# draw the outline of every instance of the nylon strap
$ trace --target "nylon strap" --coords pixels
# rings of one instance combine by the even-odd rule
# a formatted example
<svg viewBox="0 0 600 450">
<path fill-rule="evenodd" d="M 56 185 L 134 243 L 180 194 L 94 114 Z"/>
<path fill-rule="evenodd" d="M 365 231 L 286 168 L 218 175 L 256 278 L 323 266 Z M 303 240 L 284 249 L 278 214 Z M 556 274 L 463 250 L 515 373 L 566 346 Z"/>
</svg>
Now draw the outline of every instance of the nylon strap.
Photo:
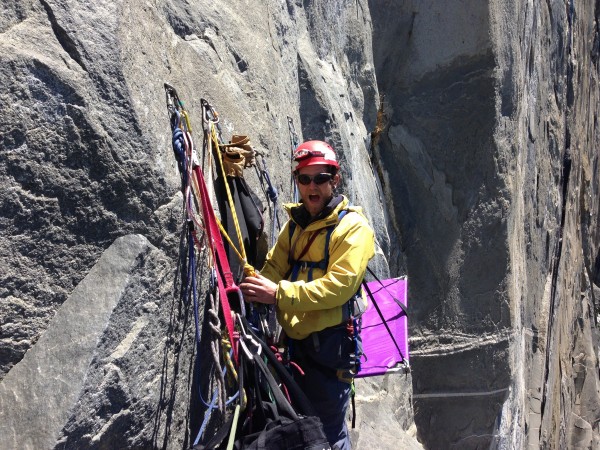
<svg viewBox="0 0 600 450">
<path fill-rule="evenodd" d="M 296 281 L 301 264 L 301 258 L 305 255 L 316 238 L 320 234 L 320 230 L 316 230 L 310 237 L 307 243 L 296 260 L 289 259 L 290 268 L 288 272 L 284 277 L 286 280 L 291 274 L 292 276 L 291 281 Z"/>
<path fill-rule="evenodd" d="M 335 224 L 325 228 L 326 230 L 326 237 L 324 249 L 324 259 L 318 262 L 302 261 L 301 259 L 306 253 L 311 245 L 322 229 L 317 230 L 310 236 L 309 240 L 297 259 L 292 259 L 290 253 L 288 261 L 290 268 L 284 277 L 284 279 L 288 279 L 289 276 L 292 275 L 291 281 L 296 281 L 298 276 L 299 271 L 303 266 L 309 269 L 308 282 L 312 281 L 312 272 L 314 268 L 319 268 L 323 270 L 327 269 L 329 262 L 329 246 L 331 235 L 336 227 L 349 211 L 344 209 L 338 213 L 338 222 Z M 294 221 L 290 219 L 289 230 L 289 234 L 290 244 L 297 225 Z"/>
<path fill-rule="evenodd" d="M 210 202 L 204 177 L 200 167 L 196 166 L 193 170 L 194 175 L 195 174 L 200 195 L 202 214 L 206 223 L 206 231 L 209 244 L 218 267 L 217 273 L 218 281 L 217 286 L 219 291 L 223 313 L 230 340 L 234 344 L 234 327 L 233 320 L 227 294 L 235 289 L 239 289 L 235 284 L 227 258 L 223 243 L 217 223 L 215 214 Z M 237 362 L 237 346 L 233 344 L 234 358 Z"/>
</svg>

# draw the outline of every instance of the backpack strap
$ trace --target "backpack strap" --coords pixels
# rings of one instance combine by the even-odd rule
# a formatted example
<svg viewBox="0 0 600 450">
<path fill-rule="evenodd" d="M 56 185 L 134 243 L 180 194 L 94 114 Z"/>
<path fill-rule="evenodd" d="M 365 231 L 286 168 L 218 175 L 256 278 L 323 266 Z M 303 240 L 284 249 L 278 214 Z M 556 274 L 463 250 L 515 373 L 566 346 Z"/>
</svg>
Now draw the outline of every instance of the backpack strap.
<svg viewBox="0 0 600 450">
<path fill-rule="evenodd" d="M 349 211 L 347 209 L 343 209 L 338 214 L 338 222 L 326 228 L 326 233 L 324 250 L 324 258 L 320 261 L 316 262 L 312 261 L 303 261 L 302 258 L 306 253 L 316 238 L 321 232 L 321 230 L 316 230 L 310 237 L 308 242 L 298 257 L 298 259 L 292 259 L 291 252 L 288 256 L 288 262 L 290 266 L 290 269 L 284 278 L 288 278 L 292 281 L 296 281 L 298 277 L 300 270 L 309 270 L 308 277 L 309 282 L 313 280 L 312 272 L 314 268 L 318 268 L 322 270 L 326 270 L 329 263 L 329 247 L 331 235 L 334 229 Z M 297 225 L 293 220 L 291 220 L 288 228 L 289 232 L 290 247 L 291 249 L 291 241 Z"/>
<path fill-rule="evenodd" d="M 302 268 L 300 264 L 295 264 L 295 262 L 301 261 L 301 258 L 305 255 L 312 244 L 316 238 L 320 234 L 320 230 L 315 230 L 309 239 L 303 250 L 301 252 L 297 260 L 291 260 L 291 249 L 288 255 L 288 261 L 290 268 L 286 274 L 284 278 L 289 278 L 292 274 L 292 282 L 297 280 L 299 269 Z M 310 263 L 304 262 L 305 266 Z"/>
</svg>

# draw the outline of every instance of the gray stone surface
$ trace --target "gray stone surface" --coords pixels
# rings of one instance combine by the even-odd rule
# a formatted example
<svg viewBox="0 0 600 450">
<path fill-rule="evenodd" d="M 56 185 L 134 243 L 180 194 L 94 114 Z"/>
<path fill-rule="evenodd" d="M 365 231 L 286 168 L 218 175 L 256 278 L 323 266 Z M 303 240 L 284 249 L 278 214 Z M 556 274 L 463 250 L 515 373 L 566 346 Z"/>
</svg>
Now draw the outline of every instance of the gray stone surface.
<svg viewBox="0 0 600 450">
<path fill-rule="evenodd" d="M 382 274 L 409 274 L 412 378 L 393 376 L 357 382 L 358 427 L 352 434 L 357 448 L 419 448 L 415 436 L 428 448 L 594 448 L 599 446 L 600 398 L 598 372 L 600 265 L 600 135 L 598 131 L 600 42 L 598 1 L 450 0 L 379 0 L 153 1 L 7 0 L 0 15 L 0 372 L 2 395 L 15 395 L 11 386 L 22 364 L 36 365 L 44 337 L 100 261 L 112 260 L 110 246 L 124 236 L 140 235 L 148 241 L 144 256 L 131 267 L 125 287 L 98 337 L 83 379 L 71 374 L 77 398 L 59 399 L 71 405 L 60 417 L 42 409 L 38 417 L 49 416 L 48 448 L 189 448 L 199 424 L 197 397 L 193 394 L 195 350 L 192 306 L 179 298 L 181 201 L 162 83 L 174 84 L 189 110 L 198 146 L 201 134 L 200 99 L 205 97 L 219 110 L 226 139 L 233 133 L 249 134 L 255 147 L 265 153 L 269 170 L 283 202 L 290 198 L 288 115 L 302 139 L 326 139 L 338 149 L 343 171 L 343 190 L 365 210 L 376 231 L 379 249 L 373 265 Z M 10 437 L 27 425 L 17 421 L 6 433 Z M 9 408 L 28 410 L 17 398 Z M 259 192 L 257 180 L 249 175 L 249 182 Z"/>
<path fill-rule="evenodd" d="M 414 409 L 419 436 L 427 448 L 596 448 L 599 440 L 600 398 L 598 389 L 597 322 L 598 303 L 589 276 L 598 272 L 599 225 L 598 218 L 600 178 L 598 164 L 600 149 L 597 122 L 599 93 L 598 2 L 574 1 L 569 2 L 473 1 L 369 2 L 374 31 L 374 58 L 379 92 L 384 100 L 380 112 L 381 123 L 374 163 L 387 198 L 393 198 L 391 240 L 403 243 L 389 260 L 394 267 L 406 267 L 411 284 Z"/>
<path fill-rule="evenodd" d="M 361 449 L 365 448 L 399 448 L 409 450 L 418 450 L 424 448 L 416 439 L 417 431 L 413 420 L 412 399 L 412 380 L 410 375 L 396 373 L 387 375 L 360 379 L 355 380 L 356 390 L 356 428 L 350 431 L 351 435 L 353 448 Z"/>
<path fill-rule="evenodd" d="M 0 319 L 0 371 L 5 380 L 33 348 L 57 313 L 116 238 L 138 232 L 154 247 L 134 273 L 99 340 L 85 378 L 78 380 L 79 394 L 66 415 L 52 424 L 56 448 L 188 448 L 200 424 L 198 398 L 193 392 L 194 333 L 191 306 L 179 299 L 178 261 L 182 213 L 179 180 L 172 149 L 163 85 L 167 81 L 176 87 L 190 113 L 196 139 L 200 145 L 200 98 L 210 100 L 221 114 L 225 139 L 235 133 L 249 134 L 255 147 L 267 155 L 267 164 L 282 201 L 290 199 L 290 149 L 287 116 L 292 117 L 300 138 L 328 139 L 337 149 L 343 166 L 344 190 L 355 204 L 362 205 L 374 225 L 381 248 L 375 265 L 382 274 L 388 271 L 386 257 L 390 248 L 383 204 L 367 151 L 376 116 L 378 95 L 372 59 L 369 10 L 366 2 L 268 1 L 264 2 L 102 1 L 89 4 L 67 0 L 4 2 L 0 20 L 0 230 Z M 249 175 L 249 181 L 258 192 L 258 181 Z M 17 423 L 9 434 L 25 426 Z"/>
<path fill-rule="evenodd" d="M 5 377 L 0 385 L 0 447 L 7 449 L 32 449 L 53 448 L 61 431 L 81 393 L 100 340 L 109 324 L 113 310 L 122 298 L 125 292 L 134 268 L 150 249 L 150 243 L 143 236 L 135 235 L 117 239 L 102 256 L 57 312 L 49 326 L 37 343 Z"/>
</svg>

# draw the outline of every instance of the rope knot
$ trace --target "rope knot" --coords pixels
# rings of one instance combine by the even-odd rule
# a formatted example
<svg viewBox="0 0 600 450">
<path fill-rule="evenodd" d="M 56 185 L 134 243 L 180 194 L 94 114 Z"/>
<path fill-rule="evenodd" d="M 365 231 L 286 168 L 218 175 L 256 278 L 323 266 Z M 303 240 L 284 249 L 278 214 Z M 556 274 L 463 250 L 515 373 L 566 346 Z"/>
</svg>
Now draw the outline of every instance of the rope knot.
<svg viewBox="0 0 600 450">
<path fill-rule="evenodd" d="M 250 276 L 254 277 L 256 276 L 256 272 L 255 268 L 251 265 L 247 263 L 245 263 L 244 266 L 244 273 L 246 276 Z"/>
</svg>

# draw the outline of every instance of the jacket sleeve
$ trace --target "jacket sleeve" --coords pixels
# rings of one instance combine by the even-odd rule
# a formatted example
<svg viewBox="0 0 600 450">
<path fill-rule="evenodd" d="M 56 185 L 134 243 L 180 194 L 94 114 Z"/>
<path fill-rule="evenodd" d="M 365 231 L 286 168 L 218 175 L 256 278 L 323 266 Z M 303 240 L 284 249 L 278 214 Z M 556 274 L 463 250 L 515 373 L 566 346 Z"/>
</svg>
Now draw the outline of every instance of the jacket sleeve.
<svg viewBox="0 0 600 450">
<path fill-rule="evenodd" d="M 327 272 L 321 277 L 309 282 L 280 280 L 276 296 L 278 308 L 286 312 L 314 311 L 334 308 L 343 304 L 357 292 L 364 277 L 368 262 L 375 255 L 374 236 L 373 231 L 363 216 L 358 214 L 353 214 L 355 220 L 350 220 L 350 214 L 333 231 L 331 238 L 329 266 Z"/>
<path fill-rule="evenodd" d="M 289 229 L 289 220 L 284 226 L 279 235 L 277 241 L 274 246 L 267 255 L 265 264 L 260 271 L 261 275 L 274 282 L 277 283 L 283 279 L 289 269 L 288 255 L 290 246 Z"/>
</svg>

